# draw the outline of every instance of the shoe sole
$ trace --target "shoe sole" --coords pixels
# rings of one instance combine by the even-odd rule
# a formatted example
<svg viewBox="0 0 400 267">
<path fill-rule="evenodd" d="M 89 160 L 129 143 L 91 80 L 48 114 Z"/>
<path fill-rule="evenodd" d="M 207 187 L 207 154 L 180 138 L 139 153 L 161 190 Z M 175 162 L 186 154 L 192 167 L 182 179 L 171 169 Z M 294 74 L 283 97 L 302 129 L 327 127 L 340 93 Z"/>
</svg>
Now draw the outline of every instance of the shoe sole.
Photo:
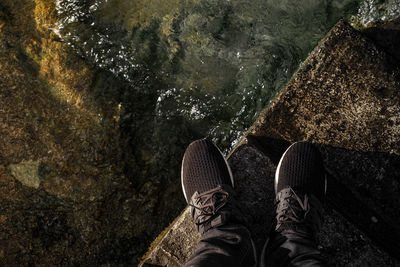
<svg viewBox="0 0 400 267">
<path fill-rule="evenodd" d="M 277 167 L 275 174 L 274 187 L 274 191 L 276 195 L 277 193 L 277 187 L 278 183 L 279 175 L 280 170 L 282 161 L 286 154 L 292 146 L 300 142 L 295 142 L 287 148 L 280 159 L 280 160 Z M 324 195 L 326 195 L 327 189 L 327 175 L 325 171 L 325 178 L 324 176 L 325 181 L 324 188 Z"/>
<path fill-rule="evenodd" d="M 227 167 L 229 175 L 231 180 L 232 186 L 232 188 L 234 188 L 234 184 L 233 175 L 230 167 L 225 157 L 218 147 L 217 146 L 213 144 L 216 147 L 220 154 L 223 158 Z M 189 203 L 189 200 L 187 199 L 186 192 L 184 187 L 183 178 L 183 167 L 185 159 L 185 155 L 184 155 L 181 166 L 181 180 L 182 190 L 187 203 Z M 204 137 L 203 141 L 205 139 Z"/>
</svg>

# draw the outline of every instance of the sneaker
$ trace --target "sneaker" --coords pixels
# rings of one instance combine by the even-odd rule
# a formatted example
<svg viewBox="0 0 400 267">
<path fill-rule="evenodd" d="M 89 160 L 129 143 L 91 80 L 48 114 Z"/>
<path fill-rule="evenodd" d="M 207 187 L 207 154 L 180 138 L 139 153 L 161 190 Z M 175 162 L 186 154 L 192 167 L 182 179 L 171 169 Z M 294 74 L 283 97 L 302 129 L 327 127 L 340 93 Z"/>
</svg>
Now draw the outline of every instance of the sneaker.
<svg viewBox="0 0 400 267">
<path fill-rule="evenodd" d="M 210 238 L 214 240 L 215 244 L 210 246 L 206 249 L 207 245 L 202 245 L 197 254 L 195 253 L 184 266 L 231 266 L 235 265 L 248 266 L 257 266 L 256 250 L 254 243 L 248 230 L 245 226 L 245 219 L 234 197 L 234 182 L 231 170 L 221 151 L 210 141 L 206 139 L 202 139 L 194 142 L 189 145 L 184 155 L 182 163 L 181 176 L 182 187 L 185 198 L 190 207 L 191 214 L 197 229 L 204 238 Z M 209 257 L 202 255 L 205 251 L 215 251 Z M 210 230 L 216 228 L 219 230 L 212 232 L 210 231 L 208 236 L 204 235 Z"/>
<path fill-rule="evenodd" d="M 281 158 L 278 165 L 275 176 L 276 213 L 276 222 L 275 231 L 280 232 L 289 229 L 299 231 L 306 232 L 314 238 L 319 231 L 321 226 L 322 210 L 322 204 L 325 199 L 327 183 L 322 157 L 317 149 L 309 143 L 303 142 L 298 142 L 291 145 L 285 152 Z"/>
<path fill-rule="evenodd" d="M 299 142 L 291 145 L 284 153 L 279 162 L 275 175 L 275 192 L 276 216 L 268 239 L 264 246 L 261 259 L 261 266 L 325 266 L 320 252 L 317 247 L 316 236 L 320 229 L 322 217 L 322 204 L 324 200 L 326 192 L 326 177 L 321 156 L 318 150 L 311 144 L 304 142 Z"/>
<path fill-rule="evenodd" d="M 234 182 L 231 170 L 226 160 L 220 150 L 210 141 L 206 139 L 202 139 L 192 142 L 188 147 L 183 158 L 181 172 L 181 177 L 182 189 L 186 200 L 190 207 L 192 216 L 199 232 L 203 234 L 211 228 L 224 224 L 236 210 L 232 206 L 236 205 L 233 199 L 234 191 L 233 192 Z"/>
</svg>

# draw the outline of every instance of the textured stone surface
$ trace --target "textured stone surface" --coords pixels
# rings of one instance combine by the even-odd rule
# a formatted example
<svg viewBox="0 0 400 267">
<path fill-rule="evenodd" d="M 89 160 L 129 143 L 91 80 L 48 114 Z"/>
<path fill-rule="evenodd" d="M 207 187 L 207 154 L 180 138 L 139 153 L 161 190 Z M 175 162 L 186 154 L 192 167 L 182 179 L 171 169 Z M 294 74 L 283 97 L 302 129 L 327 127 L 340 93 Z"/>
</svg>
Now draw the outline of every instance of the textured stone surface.
<svg viewBox="0 0 400 267">
<path fill-rule="evenodd" d="M 304 140 L 355 150 L 394 153 L 400 153 L 400 128 L 399 83 L 399 72 L 397 63 L 393 58 L 349 26 L 339 23 L 311 54 L 285 88 L 281 91 L 268 109 L 267 108 L 248 132 L 257 135 L 265 135 L 279 139 L 284 139 L 289 141 Z"/>
<path fill-rule="evenodd" d="M 148 261 L 143 265 L 146 266 L 152 263 L 164 266 L 182 266 L 185 261 L 195 249 L 197 243 L 200 238 L 200 236 L 191 220 L 191 216 L 188 207 L 183 212 L 170 226 L 162 236 L 174 236 L 174 238 L 163 238 L 154 242 L 157 249 L 150 250 L 147 256 L 152 261 Z M 167 248 L 175 248 L 172 250 Z"/>
<path fill-rule="evenodd" d="M 17 164 L 11 164 L 9 165 L 9 169 L 11 173 L 15 179 L 19 180 L 23 185 L 35 188 L 37 189 L 38 188 L 40 184 L 39 169 L 39 165 L 40 163 L 36 161 L 23 161 Z"/>
<path fill-rule="evenodd" d="M 152 185 L 148 184 L 137 191 L 123 172 L 122 152 L 124 148 L 120 143 L 120 135 L 118 121 L 120 111 L 116 102 L 108 96 L 95 96 L 95 92 L 121 87 L 109 74 L 96 71 L 55 35 L 51 29 L 56 21 L 55 0 L 20 1 L 2 0 L 0 4 L 0 200 L 0 266 L 92 266 L 125 264 L 134 266 L 147 245 L 147 241 L 163 228 L 156 222 L 147 218 L 154 217 L 151 207 L 157 204 L 158 199 L 152 195 Z M 149 202 L 149 195 L 155 201 Z"/>
<path fill-rule="evenodd" d="M 344 23 L 339 22 L 306 60 L 292 79 L 256 121 L 231 155 L 229 160 L 238 183 L 239 199 L 249 212 L 251 230 L 259 250 L 265 239 L 272 209 L 272 188 L 273 173 L 279 157 L 290 142 L 304 140 L 316 143 L 323 154 L 326 167 L 330 175 L 330 187 L 328 187 L 328 204 L 325 215 L 325 222 L 320 238 L 322 251 L 332 266 L 398 266 L 399 262 L 392 257 L 397 257 L 400 229 L 398 211 L 400 207 L 398 200 L 399 189 L 400 139 L 399 85 L 400 79 L 398 64 L 392 56 L 377 46 L 367 38 Z M 184 253 L 172 243 L 176 238 L 173 232 L 168 232 L 160 238 L 161 243 L 155 243 L 149 257 L 145 258 L 144 263 L 159 264 L 154 256 L 162 250 L 174 255 L 179 251 L 182 263 L 193 251 L 193 245 Z M 191 228 L 191 222 L 186 210 L 181 216 L 181 227 Z"/>
</svg>

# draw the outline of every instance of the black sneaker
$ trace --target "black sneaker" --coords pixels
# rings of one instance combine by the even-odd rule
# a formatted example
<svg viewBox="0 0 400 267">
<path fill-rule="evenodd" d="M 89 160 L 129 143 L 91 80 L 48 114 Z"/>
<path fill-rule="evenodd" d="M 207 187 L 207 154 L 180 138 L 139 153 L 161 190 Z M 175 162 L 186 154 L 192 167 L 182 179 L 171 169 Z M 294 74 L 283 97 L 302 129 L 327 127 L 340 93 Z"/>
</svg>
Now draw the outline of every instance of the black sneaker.
<svg viewBox="0 0 400 267">
<path fill-rule="evenodd" d="M 210 141 L 206 139 L 202 139 L 194 142 L 189 145 L 184 155 L 182 163 L 181 176 L 182 187 L 185 198 L 190 207 L 190 211 L 195 224 L 202 237 L 209 230 L 217 228 L 219 230 L 211 233 L 208 237 L 213 236 L 215 244 L 207 249 L 215 250 L 214 256 L 208 258 L 201 255 L 206 250 L 204 245 L 200 249 L 197 255 L 196 252 L 185 266 L 232 266 L 257 266 L 256 250 L 248 230 L 245 225 L 245 219 L 234 197 L 235 193 L 233 189 L 234 185 L 233 177 L 229 166 L 225 158 L 217 147 Z M 229 255 L 232 251 L 224 249 L 231 247 L 237 247 L 235 255 Z"/>
<path fill-rule="evenodd" d="M 319 230 L 321 224 L 322 204 L 325 198 L 327 182 L 322 158 L 319 152 L 314 146 L 309 143 L 303 142 L 298 142 L 291 145 L 285 152 L 281 158 L 276 171 L 275 178 L 275 191 L 277 208 L 276 209 L 276 224 L 275 231 L 279 232 L 286 229 L 300 229 L 311 233 L 314 237 Z"/>
<path fill-rule="evenodd" d="M 203 234 L 211 228 L 224 224 L 232 214 L 236 212 L 232 205 L 236 204 L 233 198 L 234 193 L 233 189 L 234 185 L 233 177 L 229 166 L 220 150 L 210 141 L 206 139 L 203 139 L 192 142 L 188 147 L 183 158 L 181 172 L 181 179 L 183 192 L 186 200 L 190 206 L 193 219 L 200 233 Z"/>
<path fill-rule="evenodd" d="M 321 156 L 318 150 L 311 144 L 304 142 L 299 142 L 291 145 L 284 153 L 279 162 L 275 175 L 275 192 L 276 216 L 269 237 L 263 249 L 261 260 L 261 266 L 325 266 L 320 252 L 317 247 L 316 236 L 320 229 L 322 217 L 322 204 L 324 200 L 326 192 L 326 177 Z"/>
</svg>

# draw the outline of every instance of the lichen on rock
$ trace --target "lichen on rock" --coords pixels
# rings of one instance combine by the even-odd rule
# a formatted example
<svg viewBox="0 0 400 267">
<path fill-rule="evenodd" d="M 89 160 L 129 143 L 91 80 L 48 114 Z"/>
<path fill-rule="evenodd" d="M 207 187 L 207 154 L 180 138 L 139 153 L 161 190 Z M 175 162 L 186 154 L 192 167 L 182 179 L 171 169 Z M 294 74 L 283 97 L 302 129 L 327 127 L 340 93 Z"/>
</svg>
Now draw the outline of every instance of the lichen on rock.
<svg viewBox="0 0 400 267">
<path fill-rule="evenodd" d="M 17 164 L 11 164 L 8 166 L 11 173 L 14 177 L 24 185 L 27 186 L 37 189 L 40 185 L 39 168 L 40 162 L 36 161 L 32 161 L 30 160 L 28 161 L 23 161 Z"/>
</svg>

